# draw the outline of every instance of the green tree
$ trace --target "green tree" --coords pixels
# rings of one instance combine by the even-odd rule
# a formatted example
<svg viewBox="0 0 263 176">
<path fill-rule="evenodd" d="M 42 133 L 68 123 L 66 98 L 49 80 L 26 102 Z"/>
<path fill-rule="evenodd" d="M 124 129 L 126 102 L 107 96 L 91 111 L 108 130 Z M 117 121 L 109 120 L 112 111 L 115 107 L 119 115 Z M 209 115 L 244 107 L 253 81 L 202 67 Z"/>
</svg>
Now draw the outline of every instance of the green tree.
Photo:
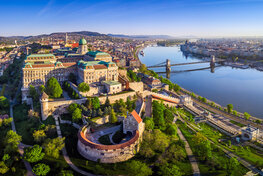
<svg viewBox="0 0 263 176">
<path fill-rule="evenodd" d="M 249 113 L 245 112 L 244 113 L 244 118 L 248 120 L 251 116 Z"/>
<path fill-rule="evenodd" d="M 87 98 L 86 103 L 85 101 L 85 105 L 88 109 L 92 109 L 92 99 L 91 98 Z"/>
<path fill-rule="evenodd" d="M 143 140 L 140 151 L 140 154 L 145 157 L 150 158 L 154 157 L 156 154 L 157 153 L 161 153 L 165 151 L 165 150 L 169 145 L 170 141 L 169 137 L 158 129 L 154 129 L 153 131 L 145 131 L 143 135 Z"/>
<path fill-rule="evenodd" d="M 228 113 L 231 113 L 233 109 L 233 104 L 229 104 L 228 103 L 227 108 Z"/>
<path fill-rule="evenodd" d="M 152 104 L 152 111 L 154 123 L 157 128 L 162 129 L 165 127 L 164 112 L 164 107 L 162 103 L 158 103 L 158 101 L 154 100 Z"/>
<path fill-rule="evenodd" d="M 105 105 L 104 103 L 105 107 L 106 107 L 110 106 L 110 102 L 108 98 L 108 96 L 105 101 Z"/>
<path fill-rule="evenodd" d="M 127 163 L 126 166 L 127 172 L 128 170 L 127 174 L 130 176 L 145 176 L 152 175 L 153 172 L 152 171 L 145 163 L 139 161 L 133 160 L 132 161 Z"/>
<path fill-rule="evenodd" d="M 59 151 L 63 149 L 65 145 L 64 142 L 65 138 L 64 137 L 62 138 L 56 137 L 58 138 L 51 139 L 47 139 L 43 145 L 44 149 L 46 155 L 54 158 L 59 158 Z"/>
<path fill-rule="evenodd" d="M 3 161 L 0 161 L 0 174 L 4 174 L 8 172 L 9 170 L 9 169 Z"/>
<path fill-rule="evenodd" d="M 207 139 L 207 138 L 200 133 L 199 132 L 194 136 L 193 141 L 195 145 L 195 150 L 197 154 L 202 160 L 209 159 L 212 157 L 212 150 L 210 142 Z"/>
<path fill-rule="evenodd" d="M 77 103 L 73 103 L 69 105 L 67 109 L 69 112 L 70 113 L 72 114 L 79 106 Z"/>
<path fill-rule="evenodd" d="M 237 169 L 239 165 L 239 163 L 237 159 L 233 157 L 231 157 L 227 164 L 227 169 L 228 175 L 232 175 L 235 171 L 236 172 Z"/>
<path fill-rule="evenodd" d="M 72 118 L 73 122 L 77 122 L 81 120 L 82 116 L 81 113 L 81 109 L 77 108 L 73 111 L 72 116 Z"/>
<path fill-rule="evenodd" d="M 166 124 L 172 124 L 174 119 L 174 115 L 173 114 L 169 109 L 165 108 L 164 113 L 164 117 Z"/>
<path fill-rule="evenodd" d="M 45 131 L 43 130 L 35 130 L 33 134 L 34 141 L 39 142 L 43 141 L 46 137 Z"/>
<path fill-rule="evenodd" d="M 103 113 L 100 107 L 97 111 L 97 114 L 100 118 L 103 114 Z"/>
<path fill-rule="evenodd" d="M 10 129 L 7 133 L 6 137 L 5 138 L 5 145 L 6 143 L 5 149 L 5 153 L 7 153 L 11 152 L 16 151 L 18 150 L 18 146 L 21 141 L 22 141 L 22 137 L 15 132 L 11 130 Z"/>
<path fill-rule="evenodd" d="M 111 110 L 110 119 L 110 123 L 114 123 L 118 122 L 118 120 L 115 112 L 113 108 Z"/>
<path fill-rule="evenodd" d="M 84 82 L 80 83 L 78 86 L 78 90 L 81 92 L 88 92 L 90 89 L 89 84 L 88 84 Z"/>
<path fill-rule="evenodd" d="M 39 90 L 42 94 L 44 92 L 46 88 L 44 87 L 46 86 L 42 85 L 39 87 Z"/>
<path fill-rule="evenodd" d="M 153 118 L 149 117 L 145 117 L 144 119 L 145 127 L 146 130 L 153 130 L 154 128 L 154 123 Z"/>
<path fill-rule="evenodd" d="M 158 174 L 164 176 L 181 176 L 184 174 L 180 171 L 179 167 L 178 167 L 174 164 L 167 164 L 167 163 L 163 165 L 159 168 L 159 170 Z"/>
<path fill-rule="evenodd" d="M 45 155 L 42 151 L 42 147 L 39 146 L 39 145 L 35 145 L 32 147 L 25 148 L 23 156 L 23 160 L 24 159 L 29 162 L 32 163 L 37 162 L 43 159 L 44 155 Z"/>
<path fill-rule="evenodd" d="M 3 96 L 0 96 L 0 109 L 5 110 L 9 107 L 9 102 L 7 98 Z"/>
<path fill-rule="evenodd" d="M 100 109 L 100 103 L 98 97 L 94 97 L 92 100 L 92 104 L 93 108 L 97 110 L 99 107 Z"/>
<path fill-rule="evenodd" d="M 236 110 L 233 110 L 233 115 L 237 116 L 238 115 Z"/>
<path fill-rule="evenodd" d="M 32 171 L 38 176 L 46 176 L 50 170 L 50 167 L 47 165 L 42 163 L 38 163 L 40 164 L 36 164 L 33 168 Z"/>
<path fill-rule="evenodd" d="M 175 124 L 172 124 L 168 125 L 168 126 L 165 132 L 167 133 L 165 134 L 172 135 L 176 135 L 177 133 L 177 126 Z"/>
<path fill-rule="evenodd" d="M 54 98 L 60 98 L 63 92 L 62 88 L 61 87 L 56 78 L 52 77 L 47 81 L 46 93 L 47 91 L 48 95 Z"/>
<path fill-rule="evenodd" d="M 39 95 L 35 87 L 31 85 L 30 84 L 29 90 L 29 94 L 35 102 L 36 101 L 39 99 Z"/>
<path fill-rule="evenodd" d="M 129 97 L 127 97 L 126 104 L 126 106 L 129 112 L 131 112 L 133 109 L 132 103 Z"/>
</svg>

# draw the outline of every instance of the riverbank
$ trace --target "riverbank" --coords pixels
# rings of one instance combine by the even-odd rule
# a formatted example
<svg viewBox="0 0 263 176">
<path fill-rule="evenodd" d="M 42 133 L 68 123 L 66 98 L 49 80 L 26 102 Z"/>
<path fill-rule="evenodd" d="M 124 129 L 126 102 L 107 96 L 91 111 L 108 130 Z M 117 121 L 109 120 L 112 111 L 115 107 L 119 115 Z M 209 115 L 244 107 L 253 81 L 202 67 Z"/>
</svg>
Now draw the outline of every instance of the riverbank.
<svg viewBox="0 0 263 176">
<path fill-rule="evenodd" d="M 233 104 L 235 109 L 241 113 L 247 112 L 254 117 L 250 118 L 254 120 L 262 119 L 263 115 L 261 106 L 263 103 L 263 94 L 261 93 L 263 88 L 263 77 L 262 73 L 254 69 L 249 68 L 247 69 L 233 68 L 229 66 L 224 66 L 216 68 L 214 73 L 212 73 L 208 70 L 175 74 L 171 74 L 170 80 L 174 83 L 176 83 L 187 90 L 207 98 L 214 102 L 217 102 L 220 106 L 225 107 L 229 104 Z M 189 56 L 187 57 L 182 53 L 178 47 L 160 47 L 156 46 L 152 47 L 150 46 L 144 49 L 145 57 L 139 56 L 140 61 L 147 66 L 157 64 L 163 62 L 168 58 L 174 63 L 196 62 L 201 59 L 193 56 Z M 196 65 L 173 67 L 172 69 L 178 70 L 182 70 L 192 68 L 200 68 L 210 64 L 196 64 Z M 153 70 L 157 72 L 163 71 L 159 68 Z M 165 74 L 158 74 L 161 76 L 165 76 Z M 256 119 L 252 118 L 257 117 Z"/>
<path fill-rule="evenodd" d="M 263 71 L 263 60 L 251 60 L 239 58 L 235 60 L 233 60 L 233 58 L 225 56 L 224 58 L 220 57 L 219 58 L 221 59 L 225 59 L 224 65 L 227 66 L 231 66 L 229 67 L 235 68 L 246 69 L 251 68 L 255 69 L 259 71 Z M 188 56 L 190 55 L 194 57 L 196 57 L 202 59 L 210 58 L 212 56 L 205 54 L 201 53 L 197 53 L 184 49 L 183 45 L 180 45 L 180 48 L 183 53 Z"/>
</svg>

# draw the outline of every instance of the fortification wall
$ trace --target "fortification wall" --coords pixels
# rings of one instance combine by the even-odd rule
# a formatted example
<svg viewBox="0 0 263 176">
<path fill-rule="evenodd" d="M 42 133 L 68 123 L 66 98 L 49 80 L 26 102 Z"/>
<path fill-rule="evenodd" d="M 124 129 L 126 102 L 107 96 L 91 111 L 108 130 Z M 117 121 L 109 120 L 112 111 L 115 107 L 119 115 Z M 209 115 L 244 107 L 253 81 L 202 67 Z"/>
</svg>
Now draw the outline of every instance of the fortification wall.
<svg viewBox="0 0 263 176">
<path fill-rule="evenodd" d="M 80 154 L 87 159 L 94 161 L 99 161 L 99 159 L 101 163 L 111 163 L 122 162 L 127 160 L 133 157 L 139 150 L 139 133 L 137 130 L 136 132 L 132 138 L 128 141 L 124 143 L 115 145 L 107 145 L 97 144 L 90 141 L 86 138 L 85 139 L 85 134 L 86 130 L 83 131 L 85 132 L 81 131 L 78 134 L 79 141 L 78 139 L 78 147 L 77 147 Z"/>
<path fill-rule="evenodd" d="M 129 82 L 129 87 L 133 90 L 140 93 L 143 93 L 144 87 L 143 82 Z"/>
<path fill-rule="evenodd" d="M 83 99 L 69 100 L 61 100 L 45 101 L 41 101 L 41 108 L 42 120 L 46 120 L 49 115 L 52 115 L 55 110 L 59 108 L 64 108 L 68 106 L 73 103 L 81 104 L 86 102 L 87 98 L 81 98 Z M 116 100 L 123 99 L 125 103 L 127 97 L 132 97 L 137 94 L 136 93 L 135 91 L 131 91 L 133 92 L 129 92 L 115 95 L 108 96 L 110 103 L 114 103 Z M 104 97 L 99 97 L 99 100 L 101 104 L 104 104 L 107 98 L 107 96 L 102 96 Z"/>
</svg>

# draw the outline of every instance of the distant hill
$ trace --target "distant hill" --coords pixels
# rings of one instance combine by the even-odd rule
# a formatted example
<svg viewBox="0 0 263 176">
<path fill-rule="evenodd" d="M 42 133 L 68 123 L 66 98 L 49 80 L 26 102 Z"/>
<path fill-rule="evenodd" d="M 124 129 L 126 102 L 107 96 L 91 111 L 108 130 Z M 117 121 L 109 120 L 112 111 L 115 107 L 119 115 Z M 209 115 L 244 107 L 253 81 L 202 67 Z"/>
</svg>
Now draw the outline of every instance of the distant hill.
<svg viewBox="0 0 263 176">
<path fill-rule="evenodd" d="M 122 38 L 138 39 L 173 39 L 174 37 L 167 35 L 131 35 L 115 34 L 108 34 L 108 36 Z"/>
</svg>

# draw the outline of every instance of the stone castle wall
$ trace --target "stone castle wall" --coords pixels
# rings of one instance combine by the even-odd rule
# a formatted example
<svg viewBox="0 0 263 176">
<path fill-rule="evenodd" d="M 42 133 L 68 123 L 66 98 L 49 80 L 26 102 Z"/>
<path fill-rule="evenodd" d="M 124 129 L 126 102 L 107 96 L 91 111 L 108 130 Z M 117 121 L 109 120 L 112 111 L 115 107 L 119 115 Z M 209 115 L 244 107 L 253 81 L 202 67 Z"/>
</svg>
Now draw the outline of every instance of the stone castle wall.
<svg viewBox="0 0 263 176">
<path fill-rule="evenodd" d="M 143 82 L 129 82 L 129 87 L 133 90 L 137 92 L 142 93 L 144 91 L 144 87 Z"/>
<path fill-rule="evenodd" d="M 68 106 L 73 103 L 81 104 L 86 102 L 87 98 L 81 98 L 83 99 L 69 100 L 62 100 L 44 101 L 40 101 L 41 103 L 41 108 L 42 120 L 46 120 L 48 116 L 53 114 L 55 111 Z M 133 92 L 129 92 L 115 95 L 108 96 L 110 103 L 114 103 L 116 100 L 123 99 L 125 103 L 127 97 L 132 97 L 137 94 L 136 93 L 135 91 L 131 91 Z M 107 96 L 102 96 L 104 97 L 99 97 L 99 100 L 101 104 L 104 104 L 107 98 Z"/>
<path fill-rule="evenodd" d="M 127 160 L 133 157 L 139 150 L 139 142 L 140 140 L 138 131 L 136 131 L 134 135 L 130 140 L 126 142 L 121 144 L 111 145 L 107 145 L 97 144 L 90 141 L 86 138 L 85 139 L 86 129 L 83 130 L 85 131 L 79 131 L 78 136 L 78 147 L 77 147 L 80 154 L 87 159 L 94 161 L 99 161 L 102 163 L 111 163 L 122 162 Z"/>
</svg>

